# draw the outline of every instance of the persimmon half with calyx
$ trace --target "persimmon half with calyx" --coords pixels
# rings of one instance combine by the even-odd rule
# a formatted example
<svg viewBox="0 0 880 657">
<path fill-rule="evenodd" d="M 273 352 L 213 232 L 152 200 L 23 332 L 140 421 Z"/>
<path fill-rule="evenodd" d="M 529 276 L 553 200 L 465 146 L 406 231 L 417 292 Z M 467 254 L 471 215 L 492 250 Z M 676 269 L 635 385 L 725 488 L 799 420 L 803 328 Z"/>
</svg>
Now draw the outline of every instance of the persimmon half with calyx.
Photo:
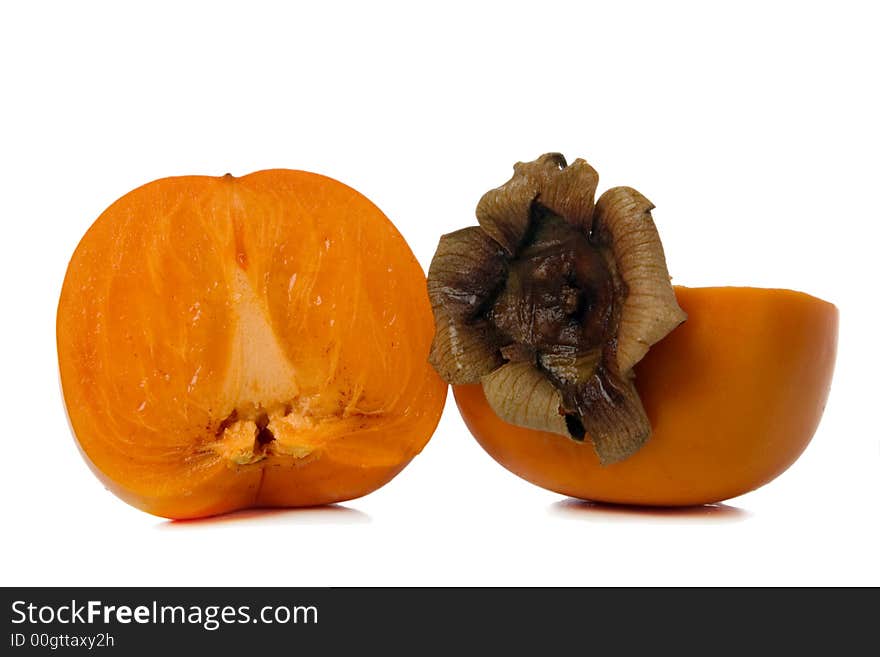
<svg viewBox="0 0 880 657">
<path fill-rule="evenodd" d="M 320 505 L 360 497 L 388 482 L 423 448 L 436 427 L 445 401 L 446 386 L 426 362 L 433 327 L 423 271 L 401 235 L 379 209 L 360 193 L 335 180 L 305 171 L 268 170 L 241 177 L 188 176 L 157 180 L 126 194 L 101 215 L 82 238 L 68 266 L 57 314 L 57 341 L 62 388 L 70 422 L 81 450 L 100 479 L 121 498 L 144 511 L 171 518 L 195 518 L 248 507 Z"/>
<path fill-rule="evenodd" d="M 533 162 L 516 164 L 512 180 L 484 195 L 477 207 L 478 225 L 443 236 L 429 271 L 428 284 L 437 327 L 430 358 L 443 378 L 452 384 L 460 413 L 479 443 L 503 466 L 537 485 L 574 497 L 602 502 L 668 506 L 713 503 L 745 493 L 772 480 L 800 456 L 816 429 L 828 395 L 836 351 L 838 314 L 835 306 L 800 292 L 746 288 L 672 288 L 650 202 L 632 188 L 614 187 L 593 202 L 599 176 L 583 159 L 568 165 L 561 155 L 550 153 Z"/>
</svg>

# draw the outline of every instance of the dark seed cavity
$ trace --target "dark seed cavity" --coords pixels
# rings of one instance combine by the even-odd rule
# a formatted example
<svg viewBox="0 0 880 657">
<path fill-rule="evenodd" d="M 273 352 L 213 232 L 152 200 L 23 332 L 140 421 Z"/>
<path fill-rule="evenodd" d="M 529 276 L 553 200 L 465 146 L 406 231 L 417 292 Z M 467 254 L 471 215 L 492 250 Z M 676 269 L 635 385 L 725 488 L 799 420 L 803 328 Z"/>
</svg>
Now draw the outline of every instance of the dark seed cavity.
<svg viewBox="0 0 880 657">
<path fill-rule="evenodd" d="M 255 423 L 257 428 L 254 447 L 256 451 L 263 448 L 276 439 L 273 433 L 268 427 L 269 421 L 270 421 L 267 413 L 263 411 L 258 414 L 255 420 Z"/>
<path fill-rule="evenodd" d="M 264 447 L 275 440 L 275 437 L 272 431 L 268 427 L 258 428 L 255 441 L 257 447 Z"/>
<path fill-rule="evenodd" d="M 215 433 L 215 437 L 221 437 L 227 429 L 237 421 L 238 421 L 238 412 L 235 408 L 228 416 L 221 421 Z"/>
</svg>

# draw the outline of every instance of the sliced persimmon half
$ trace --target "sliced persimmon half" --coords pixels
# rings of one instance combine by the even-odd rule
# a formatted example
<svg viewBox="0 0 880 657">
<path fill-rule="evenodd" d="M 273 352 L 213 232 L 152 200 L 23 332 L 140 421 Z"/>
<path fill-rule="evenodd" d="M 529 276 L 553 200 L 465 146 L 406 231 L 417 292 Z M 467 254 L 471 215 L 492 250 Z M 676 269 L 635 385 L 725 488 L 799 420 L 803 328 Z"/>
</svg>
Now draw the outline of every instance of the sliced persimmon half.
<svg viewBox="0 0 880 657">
<path fill-rule="evenodd" d="M 404 239 L 385 215 L 363 195 L 336 180 L 305 171 L 267 170 L 239 178 L 196 176 L 167 178 L 144 185 L 119 199 L 95 221 L 76 248 L 66 272 L 57 314 L 57 342 L 62 389 L 72 429 L 89 464 L 108 488 L 127 502 L 150 513 L 171 518 L 196 518 L 248 507 L 320 505 L 360 497 L 389 481 L 423 448 L 439 422 L 447 387 L 426 362 L 434 327 L 423 272 Z"/>
</svg>

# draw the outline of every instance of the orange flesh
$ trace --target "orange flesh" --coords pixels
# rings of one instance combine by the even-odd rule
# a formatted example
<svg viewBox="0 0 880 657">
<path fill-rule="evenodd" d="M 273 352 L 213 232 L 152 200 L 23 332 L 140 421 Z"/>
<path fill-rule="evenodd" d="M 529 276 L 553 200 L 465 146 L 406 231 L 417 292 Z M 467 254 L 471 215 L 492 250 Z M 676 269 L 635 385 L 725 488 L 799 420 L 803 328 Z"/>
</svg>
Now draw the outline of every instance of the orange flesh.
<svg viewBox="0 0 880 657">
<path fill-rule="evenodd" d="M 502 465 L 530 482 L 564 495 L 601 502 L 664 506 L 694 505 L 716 502 L 746 493 L 774 479 L 794 462 L 812 438 L 827 400 L 835 359 L 839 316 L 835 306 L 797 291 L 747 288 L 676 288 L 676 296 L 689 319 L 649 351 L 636 368 L 636 384 L 653 428 L 653 436 L 637 453 L 621 463 L 602 467 L 589 441 L 581 444 L 559 435 L 522 428 L 504 422 L 491 411 L 479 385 L 454 386 L 454 394 L 464 421 L 482 446 Z"/>
<path fill-rule="evenodd" d="M 107 486 L 126 501 L 153 514 L 177 518 L 200 517 L 252 506 L 297 506 L 336 502 L 365 494 L 387 482 L 426 444 L 440 417 L 447 388 L 426 362 L 433 328 L 423 272 L 402 237 L 379 209 L 356 191 L 331 179 L 302 171 L 270 170 L 239 178 L 185 177 L 163 179 L 134 190 L 112 205 L 89 229 L 71 258 L 58 307 L 57 336 L 62 386 L 70 422 L 83 453 Z"/>
</svg>

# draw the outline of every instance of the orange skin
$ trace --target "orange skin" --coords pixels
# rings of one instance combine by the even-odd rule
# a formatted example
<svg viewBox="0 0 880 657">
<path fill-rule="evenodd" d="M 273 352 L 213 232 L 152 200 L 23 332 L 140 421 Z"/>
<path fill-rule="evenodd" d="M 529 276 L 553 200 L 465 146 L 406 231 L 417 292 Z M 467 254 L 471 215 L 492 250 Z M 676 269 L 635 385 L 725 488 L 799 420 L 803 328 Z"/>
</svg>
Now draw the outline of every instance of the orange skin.
<svg viewBox="0 0 880 657">
<path fill-rule="evenodd" d="M 745 288 L 676 288 L 677 301 L 689 316 L 687 321 L 654 347 L 636 367 L 636 384 L 653 428 L 653 436 L 637 453 L 620 463 L 602 467 L 589 441 L 581 444 L 562 436 L 507 424 L 492 412 L 479 385 L 454 386 L 454 395 L 462 416 L 474 436 L 492 457 L 517 475 L 537 485 L 568 496 L 600 502 L 656 506 L 680 506 L 712 503 L 738 496 L 766 484 L 787 469 L 804 450 L 816 430 L 828 396 L 835 358 L 838 330 L 838 311 L 833 305 L 802 293 L 785 290 Z"/>
<path fill-rule="evenodd" d="M 390 480 L 424 447 L 439 421 L 448 388 L 426 362 L 434 327 L 423 272 L 402 236 L 376 206 L 358 192 L 334 180 L 302 171 L 270 170 L 239 178 L 194 176 L 163 179 L 134 190 L 109 207 L 89 229 L 70 259 L 57 314 L 57 343 L 62 387 L 71 427 L 88 464 L 109 489 L 134 507 L 168 518 L 195 518 L 256 506 L 303 506 L 338 502 L 367 494 Z M 267 420 L 272 440 L 265 446 L 257 440 L 259 416 Z"/>
</svg>

